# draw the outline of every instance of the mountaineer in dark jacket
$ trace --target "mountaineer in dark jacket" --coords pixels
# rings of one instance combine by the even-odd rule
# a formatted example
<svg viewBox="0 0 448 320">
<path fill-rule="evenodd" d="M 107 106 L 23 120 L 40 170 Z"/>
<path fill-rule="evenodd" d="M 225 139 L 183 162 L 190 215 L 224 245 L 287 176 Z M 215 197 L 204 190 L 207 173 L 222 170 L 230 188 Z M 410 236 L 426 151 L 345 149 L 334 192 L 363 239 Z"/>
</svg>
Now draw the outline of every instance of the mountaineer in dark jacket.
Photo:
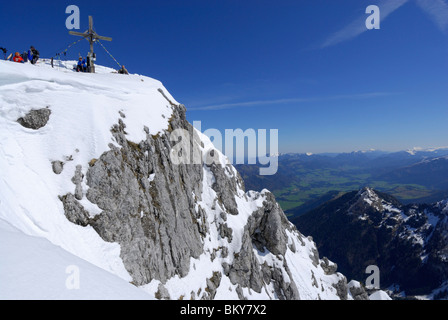
<svg viewBox="0 0 448 320">
<path fill-rule="evenodd" d="M 84 59 L 81 57 L 79 57 L 79 60 L 76 67 L 76 71 L 79 72 L 87 72 L 87 70 L 86 59 Z"/>
<path fill-rule="evenodd" d="M 39 51 L 34 48 L 34 46 L 31 46 L 29 51 L 28 52 L 28 59 L 32 64 L 36 64 L 39 58 Z"/>
</svg>

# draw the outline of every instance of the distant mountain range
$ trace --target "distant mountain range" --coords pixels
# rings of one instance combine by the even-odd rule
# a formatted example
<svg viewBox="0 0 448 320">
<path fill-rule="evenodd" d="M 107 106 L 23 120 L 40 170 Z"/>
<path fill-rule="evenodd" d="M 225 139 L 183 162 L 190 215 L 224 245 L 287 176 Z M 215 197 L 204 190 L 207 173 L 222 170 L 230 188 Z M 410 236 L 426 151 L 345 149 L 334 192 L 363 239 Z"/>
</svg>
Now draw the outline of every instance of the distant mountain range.
<svg viewBox="0 0 448 320">
<path fill-rule="evenodd" d="M 374 150 L 335 154 L 331 153 L 321 154 L 279 154 L 279 169 L 277 174 L 273 176 L 262 176 L 258 175 L 260 165 L 240 165 L 236 166 L 249 189 L 260 191 L 265 188 L 271 190 L 290 218 L 301 214 L 326 201 L 335 192 L 356 190 L 368 185 L 380 191 L 389 193 L 404 203 L 424 203 L 433 202 L 443 198 L 448 198 L 448 148 L 436 148 L 423 150 L 415 148 L 407 151 L 389 152 Z"/>
<path fill-rule="evenodd" d="M 339 195 L 305 214 L 293 219 L 294 224 L 306 235 L 312 236 L 320 253 L 338 264 L 338 269 L 349 277 L 360 279 L 366 278 L 365 270 L 368 265 L 377 265 L 380 270 L 381 287 L 393 290 L 397 296 L 407 296 L 422 295 L 430 299 L 448 298 L 448 199 L 431 204 L 412 204 L 404 205 L 392 196 L 367 188 Z"/>
<path fill-rule="evenodd" d="M 438 148 L 423 150 L 415 148 L 407 151 L 387 152 L 374 150 L 335 154 L 279 154 L 279 170 L 275 176 L 258 176 L 258 166 L 241 165 L 236 166 L 249 189 L 260 190 L 266 188 L 272 191 L 292 222 L 307 236 L 312 236 L 321 255 L 338 264 L 338 269 L 352 279 L 366 279 L 366 266 L 378 265 L 381 275 L 381 287 L 397 298 L 424 297 L 430 299 L 448 299 L 448 199 L 448 182 L 448 148 Z"/>
<path fill-rule="evenodd" d="M 416 183 L 436 189 L 446 189 L 448 185 L 448 156 L 425 159 L 407 166 L 401 167 L 389 172 L 381 174 L 377 176 L 380 179 L 388 179 L 397 183 L 408 184 Z"/>
</svg>

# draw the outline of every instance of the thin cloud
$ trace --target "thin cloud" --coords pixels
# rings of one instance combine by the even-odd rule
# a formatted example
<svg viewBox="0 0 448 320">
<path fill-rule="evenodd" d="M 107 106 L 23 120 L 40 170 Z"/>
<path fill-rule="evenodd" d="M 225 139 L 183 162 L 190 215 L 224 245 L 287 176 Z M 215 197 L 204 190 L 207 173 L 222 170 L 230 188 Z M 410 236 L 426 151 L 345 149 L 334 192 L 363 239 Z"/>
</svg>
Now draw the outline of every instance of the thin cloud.
<svg viewBox="0 0 448 320">
<path fill-rule="evenodd" d="M 189 111 L 203 111 L 220 110 L 245 107 L 250 107 L 266 105 L 282 105 L 295 103 L 316 102 L 339 100 L 343 100 L 364 99 L 380 97 L 385 96 L 395 95 L 397 93 L 377 92 L 371 92 L 373 93 L 354 94 L 342 95 L 338 95 L 327 97 L 294 98 L 286 99 L 260 100 L 241 102 L 221 104 L 210 105 L 206 106 L 188 108 Z"/>
<path fill-rule="evenodd" d="M 332 46 L 355 38 L 368 30 L 365 25 L 365 22 L 367 18 L 367 15 L 364 15 L 359 18 L 344 28 L 334 33 L 321 44 L 320 48 L 324 48 Z M 381 23 L 392 13 L 409 1 L 410 0 L 382 0 L 378 5 L 381 11 Z M 427 0 L 430 1 L 435 1 L 433 0 Z M 426 2 L 426 0 L 421 1 Z"/>
<path fill-rule="evenodd" d="M 442 31 L 448 31 L 448 3 L 444 0 L 417 0 L 417 4 L 429 15 L 439 28 Z"/>
</svg>

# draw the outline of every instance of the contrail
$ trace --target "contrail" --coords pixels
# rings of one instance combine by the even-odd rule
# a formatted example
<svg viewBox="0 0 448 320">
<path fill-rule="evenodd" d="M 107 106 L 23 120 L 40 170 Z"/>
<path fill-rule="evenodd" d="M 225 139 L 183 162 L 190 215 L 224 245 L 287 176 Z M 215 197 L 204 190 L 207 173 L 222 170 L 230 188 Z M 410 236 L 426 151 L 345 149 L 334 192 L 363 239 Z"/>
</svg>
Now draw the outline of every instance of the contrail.
<svg viewBox="0 0 448 320">
<path fill-rule="evenodd" d="M 448 31 L 448 3 L 444 0 L 417 0 L 417 4 L 428 14 L 437 25 L 441 31 Z"/>
<path fill-rule="evenodd" d="M 294 98 L 284 99 L 260 100 L 241 102 L 211 105 L 200 107 L 196 107 L 188 108 L 189 111 L 198 111 L 217 110 L 221 110 L 234 108 L 241 107 L 251 107 L 265 105 L 280 105 L 296 103 L 317 102 L 328 101 L 341 100 L 364 99 L 380 97 L 393 95 L 398 93 L 378 92 L 372 92 L 370 93 L 351 94 L 343 95 L 337 95 L 325 97 Z"/>
<path fill-rule="evenodd" d="M 418 6 L 425 11 L 441 31 L 448 31 L 448 3 L 444 0 L 416 0 Z M 320 49 L 332 46 L 353 39 L 358 36 L 367 31 L 365 24 L 366 16 L 362 16 L 351 23 L 342 29 L 334 33 L 320 45 Z M 384 21 L 388 16 L 411 0 L 381 0 L 378 5 L 381 11 L 381 20 Z"/>
</svg>

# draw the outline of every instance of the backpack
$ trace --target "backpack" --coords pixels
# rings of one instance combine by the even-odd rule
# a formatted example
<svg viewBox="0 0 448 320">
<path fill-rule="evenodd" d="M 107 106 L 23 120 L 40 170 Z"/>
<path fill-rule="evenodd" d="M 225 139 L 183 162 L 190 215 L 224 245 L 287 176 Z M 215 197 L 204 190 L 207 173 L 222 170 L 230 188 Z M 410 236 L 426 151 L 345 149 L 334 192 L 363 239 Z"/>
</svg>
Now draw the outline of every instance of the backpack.
<svg viewBox="0 0 448 320">
<path fill-rule="evenodd" d="M 21 55 L 21 56 L 24 61 L 24 62 L 28 62 L 28 55 L 26 51 Z"/>
<path fill-rule="evenodd" d="M 37 49 L 33 49 L 31 50 L 34 57 L 39 57 L 40 55 L 39 51 Z"/>
</svg>

